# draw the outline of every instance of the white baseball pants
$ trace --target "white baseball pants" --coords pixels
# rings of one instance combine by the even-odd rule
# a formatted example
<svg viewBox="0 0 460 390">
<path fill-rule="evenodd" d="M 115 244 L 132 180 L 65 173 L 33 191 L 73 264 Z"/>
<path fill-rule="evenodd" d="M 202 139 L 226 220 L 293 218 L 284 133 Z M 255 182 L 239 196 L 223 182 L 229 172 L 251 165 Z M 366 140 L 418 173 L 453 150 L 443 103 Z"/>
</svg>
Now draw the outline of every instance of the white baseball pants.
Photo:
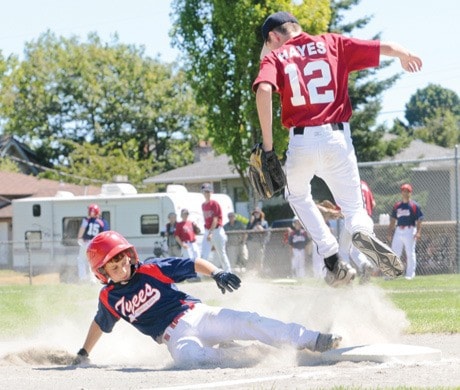
<svg viewBox="0 0 460 390">
<path fill-rule="evenodd" d="M 356 157 L 350 133 L 349 123 L 344 123 L 344 130 L 333 130 L 329 124 L 305 128 L 303 135 L 294 135 L 292 128 L 290 132 L 290 137 L 286 163 L 287 182 L 286 197 L 294 211 L 311 235 L 318 248 L 319 254 L 324 257 L 328 257 L 338 252 L 338 243 L 325 222 L 312 197 L 310 181 L 316 175 L 324 180 L 330 189 L 345 218 L 345 228 L 352 233 L 359 231 L 373 232 L 373 223 L 364 208 Z"/>
<path fill-rule="evenodd" d="M 188 258 L 195 259 L 199 257 L 199 251 L 198 246 L 196 242 L 185 242 L 183 243 L 187 246 L 186 248 L 182 247 L 181 249 L 181 253 L 182 257 Z"/>
<path fill-rule="evenodd" d="M 210 254 L 212 247 L 214 246 L 217 255 L 212 258 L 217 258 L 218 263 L 220 261 L 220 267 L 226 271 L 231 272 L 231 266 L 226 252 L 226 248 L 227 236 L 223 227 L 219 227 L 214 229 L 211 236 L 211 240 L 208 240 L 209 230 L 205 228 L 202 244 L 202 258 L 207 260 Z"/>
<path fill-rule="evenodd" d="M 305 256 L 306 252 L 305 249 L 302 249 L 292 248 L 291 264 L 291 268 L 292 276 L 297 278 L 301 278 L 305 277 L 306 273 L 305 266 L 306 257 Z"/>
<path fill-rule="evenodd" d="M 414 278 L 416 269 L 416 241 L 415 236 L 417 231 L 415 226 L 411 226 L 403 227 L 396 227 L 392 241 L 392 250 L 400 257 L 402 254 L 403 249 L 405 249 L 407 260 L 406 274 L 406 278 Z"/>
<path fill-rule="evenodd" d="M 228 356 L 228 352 L 212 347 L 220 343 L 241 340 L 256 340 L 268 345 L 279 347 L 283 345 L 287 345 L 299 349 L 307 348 L 314 349 L 319 332 L 309 330 L 297 323 L 285 323 L 281 321 L 261 316 L 254 312 L 246 312 L 217 307 L 211 307 L 204 304 L 196 304 L 194 308 L 186 313 L 178 322 L 174 328 L 170 327 L 166 328 L 162 340 L 166 345 L 175 363 L 181 365 L 192 365 L 219 364 Z"/>
</svg>

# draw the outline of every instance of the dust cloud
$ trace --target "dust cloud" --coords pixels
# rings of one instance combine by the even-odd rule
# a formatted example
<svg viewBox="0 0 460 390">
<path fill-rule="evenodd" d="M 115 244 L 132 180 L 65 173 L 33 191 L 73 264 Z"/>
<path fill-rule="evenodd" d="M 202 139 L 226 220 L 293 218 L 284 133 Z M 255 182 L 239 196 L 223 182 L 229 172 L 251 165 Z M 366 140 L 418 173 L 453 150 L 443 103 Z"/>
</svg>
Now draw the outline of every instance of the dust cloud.
<svg viewBox="0 0 460 390">
<path fill-rule="evenodd" d="M 255 311 L 261 315 L 288 322 L 297 322 L 312 330 L 337 333 L 343 337 L 342 347 L 377 343 L 391 343 L 398 342 L 402 334 L 409 324 L 404 312 L 394 306 L 383 290 L 371 284 L 364 286 L 356 285 L 351 288 L 333 289 L 325 285 L 295 284 L 285 280 L 279 283 L 243 275 L 241 288 L 233 293 L 221 294 L 212 280 L 205 280 L 199 283 L 181 283 L 178 287 L 208 304 L 246 311 Z M 52 318 L 48 324 L 39 328 L 32 337 L 24 338 L 19 337 L 8 341 L 0 342 L 0 364 L 59 365 L 69 365 L 83 344 L 88 329 L 97 305 L 84 303 L 87 307 L 79 318 Z M 165 346 L 156 344 L 150 337 L 143 335 L 121 319 L 111 334 L 104 334 L 90 355 L 92 365 L 105 365 L 146 366 L 162 369 L 172 367 L 173 362 Z M 274 366 L 295 364 L 296 356 L 292 350 L 279 350 L 268 346 L 258 358 L 266 365 Z"/>
</svg>

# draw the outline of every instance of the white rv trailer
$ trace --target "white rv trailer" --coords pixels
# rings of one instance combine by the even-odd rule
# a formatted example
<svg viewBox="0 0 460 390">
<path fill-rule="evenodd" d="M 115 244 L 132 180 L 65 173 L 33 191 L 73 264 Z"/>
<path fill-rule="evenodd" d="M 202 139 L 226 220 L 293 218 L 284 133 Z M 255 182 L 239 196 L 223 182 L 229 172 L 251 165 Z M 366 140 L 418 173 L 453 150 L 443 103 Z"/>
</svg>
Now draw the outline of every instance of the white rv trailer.
<svg viewBox="0 0 460 390">
<path fill-rule="evenodd" d="M 109 222 L 110 229 L 120 232 L 136 247 L 141 260 L 154 255 L 153 251 L 155 247 L 164 245 L 162 234 L 168 221 L 167 216 L 170 212 L 175 212 L 180 222 L 180 212 L 184 207 L 189 210 L 189 219 L 196 222 L 203 233 L 204 223 L 201 206 L 205 199 L 202 193 L 189 192 L 182 186 L 168 186 L 167 192 L 139 194 L 131 185 L 104 185 L 100 195 L 92 196 L 74 196 L 68 193 L 61 193 L 54 197 L 42 197 L 13 200 L 13 268 L 31 268 L 35 274 L 44 270 L 59 272 L 63 275 L 76 274 L 76 270 L 78 250 L 77 235 L 82 220 L 87 214 L 88 204 L 96 203 L 100 206 L 103 218 Z M 227 214 L 234 209 L 231 199 L 228 195 L 215 193 L 212 198 L 217 200 L 222 208 L 224 223 L 228 221 Z"/>
</svg>

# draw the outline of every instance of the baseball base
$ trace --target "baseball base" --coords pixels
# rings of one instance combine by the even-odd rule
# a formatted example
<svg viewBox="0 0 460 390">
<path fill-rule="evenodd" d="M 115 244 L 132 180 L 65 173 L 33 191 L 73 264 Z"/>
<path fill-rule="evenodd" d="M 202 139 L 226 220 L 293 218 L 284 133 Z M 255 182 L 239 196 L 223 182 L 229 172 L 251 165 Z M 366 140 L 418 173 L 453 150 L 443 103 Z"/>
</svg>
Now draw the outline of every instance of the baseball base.
<svg viewBox="0 0 460 390">
<path fill-rule="evenodd" d="M 440 350 L 432 348 L 419 346 L 400 344 L 372 344 L 368 345 L 347 347 L 328 351 L 321 354 L 321 360 L 326 363 L 331 363 L 341 361 L 347 361 L 358 362 L 367 361 L 381 363 L 394 361 L 415 362 L 440 360 L 442 355 Z"/>
</svg>

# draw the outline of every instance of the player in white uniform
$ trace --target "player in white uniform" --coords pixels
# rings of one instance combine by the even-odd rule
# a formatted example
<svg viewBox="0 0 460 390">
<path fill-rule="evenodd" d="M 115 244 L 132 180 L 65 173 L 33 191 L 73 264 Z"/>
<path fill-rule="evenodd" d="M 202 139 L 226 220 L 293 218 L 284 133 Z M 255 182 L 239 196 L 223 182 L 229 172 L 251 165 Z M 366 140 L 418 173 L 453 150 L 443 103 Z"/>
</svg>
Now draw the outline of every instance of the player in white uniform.
<svg viewBox="0 0 460 390">
<path fill-rule="evenodd" d="M 378 66 L 381 54 L 399 58 L 403 69 L 411 72 L 418 71 L 422 65 L 421 60 L 399 45 L 370 40 L 361 40 L 334 34 L 313 36 L 303 32 L 296 18 L 287 12 L 279 12 L 268 16 L 262 27 L 264 46 L 259 73 L 253 84 L 263 141 L 263 149 L 267 152 L 273 150 L 272 117 L 272 92 L 280 93 L 282 123 L 289 131 L 289 143 L 285 167 L 287 175 L 286 197 L 294 211 L 313 238 L 324 261 L 327 269 L 326 281 L 333 286 L 349 283 L 357 272 L 338 257 L 338 242 L 330 232 L 312 198 L 310 182 L 315 174 L 325 180 L 345 217 L 345 226 L 352 234 L 353 244 L 370 258 L 386 274 L 393 277 L 401 274 L 403 268 L 399 258 L 383 243 L 374 236 L 372 221 L 364 210 L 360 186 L 360 178 L 349 125 L 352 109 L 348 93 L 348 77 L 351 72 Z"/>
<path fill-rule="evenodd" d="M 88 356 L 104 332 L 109 333 L 120 318 L 128 322 L 145 335 L 151 336 L 157 343 L 166 345 L 175 363 L 180 366 L 193 367 L 208 365 L 220 366 L 226 364 L 227 359 L 236 359 L 244 357 L 243 348 L 216 348 L 217 344 L 239 340 L 256 340 L 262 343 L 277 347 L 285 345 L 299 350 L 306 349 L 321 352 L 337 347 L 341 339 L 340 336 L 309 330 L 303 326 L 295 323 L 287 323 L 274 319 L 261 316 L 254 312 L 244 312 L 225 308 L 208 306 L 197 299 L 179 290 L 174 283 L 197 277 L 197 273 L 213 277 L 222 292 L 238 289 L 241 281 L 235 274 L 223 271 L 204 259 L 175 258 L 153 259 L 140 263 L 135 248 L 120 233 L 108 231 L 100 234 L 93 239 L 87 249 L 87 255 L 93 274 L 105 285 L 100 292 L 98 310 L 90 326 L 86 339 L 75 360 L 76 364 L 88 362 Z"/>
</svg>

